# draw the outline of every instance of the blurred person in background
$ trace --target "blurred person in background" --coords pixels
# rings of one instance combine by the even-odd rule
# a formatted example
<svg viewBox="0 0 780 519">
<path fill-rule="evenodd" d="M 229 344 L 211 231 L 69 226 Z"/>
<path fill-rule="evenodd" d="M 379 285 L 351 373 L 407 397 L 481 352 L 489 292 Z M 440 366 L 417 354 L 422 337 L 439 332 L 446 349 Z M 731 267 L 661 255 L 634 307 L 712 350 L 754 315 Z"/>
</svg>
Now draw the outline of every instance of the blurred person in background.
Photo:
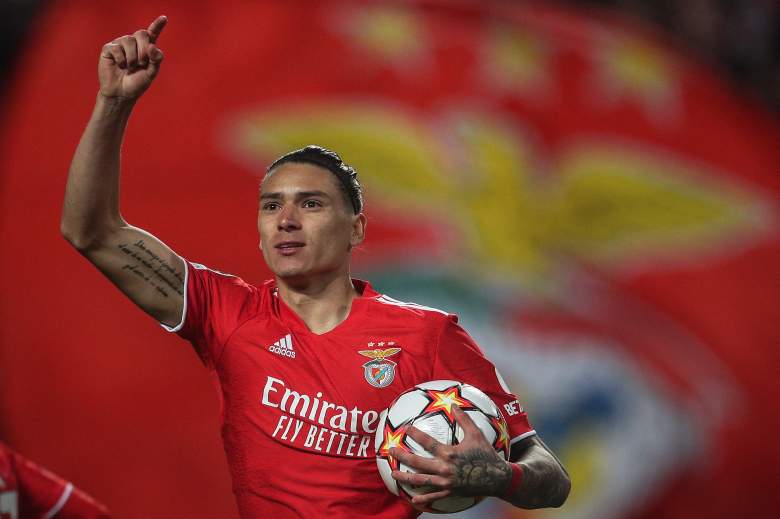
<svg viewBox="0 0 780 519">
<path fill-rule="evenodd" d="M 108 519 L 110 515 L 106 507 L 73 485 L 23 457 L 0 441 L 0 519 Z"/>
<path fill-rule="evenodd" d="M 99 60 L 100 89 L 94 110 L 71 164 L 61 223 L 62 235 L 135 303 L 167 329 L 191 341 L 202 360 L 219 378 L 223 407 L 223 437 L 241 517 L 413 517 L 447 495 L 496 496 L 524 509 L 561 506 L 570 492 L 569 475 L 531 427 L 519 402 L 452 314 L 395 300 L 374 292 L 368 283 L 349 278 L 350 252 L 364 240 L 366 222 L 356 173 L 334 153 L 312 145 L 276 160 L 262 182 L 258 223 L 261 251 L 276 279 L 254 288 L 238 278 L 184 260 L 154 236 L 125 222 L 119 211 L 120 149 L 132 108 L 157 75 L 164 55 L 155 43 L 168 20 L 161 16 L 148 27 L 104 45 Z M 481 388 L 508 411 L 505 439 L 511 446 L 510 462 L 502 459 L 456 404 L 451 410 L 467 435 L 457 446 L 444 445 L 413 429 L 407 434 L 435 456 L 430 460 L 394 448 L 390 453 L 419 473 L 393 472 L 395 479 L 409 484 L 430 486 L 431 492 L 413 498 L 416 512 L 387 491 L 377 472 L 373 453 L 369 450 L 380 411 L 388 406 L 399 391 L 430 379 L 456 379 Z M 345 345 L 373 348 L 375 361 L 401 353 L 374 375 L 364 370 L 365 353 Z M 395 375 L 397 391 L 375 391 L 389 386 Z M 340 374 L 355 363 L 354 378 Z"/>
</svg>

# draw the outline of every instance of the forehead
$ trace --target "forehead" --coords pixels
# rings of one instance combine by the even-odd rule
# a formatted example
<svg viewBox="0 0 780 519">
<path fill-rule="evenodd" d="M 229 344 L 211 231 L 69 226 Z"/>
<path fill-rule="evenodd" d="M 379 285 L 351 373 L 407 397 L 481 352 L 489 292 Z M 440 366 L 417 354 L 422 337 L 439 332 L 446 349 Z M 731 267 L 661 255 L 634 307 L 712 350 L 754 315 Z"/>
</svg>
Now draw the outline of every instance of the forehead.
<svg viewBox="0 0 780 519">
<path fill-rule="evenodd" d="M 322 167 L 308 163 L 285 163 L 271 170 L 264 179 L 260 187 L 260 193 L 279 192 L 283 194 L 301 191 L 322 191 L 335 197 L 340 192 L 336 177 L 330 171 Z"/>
</svg>

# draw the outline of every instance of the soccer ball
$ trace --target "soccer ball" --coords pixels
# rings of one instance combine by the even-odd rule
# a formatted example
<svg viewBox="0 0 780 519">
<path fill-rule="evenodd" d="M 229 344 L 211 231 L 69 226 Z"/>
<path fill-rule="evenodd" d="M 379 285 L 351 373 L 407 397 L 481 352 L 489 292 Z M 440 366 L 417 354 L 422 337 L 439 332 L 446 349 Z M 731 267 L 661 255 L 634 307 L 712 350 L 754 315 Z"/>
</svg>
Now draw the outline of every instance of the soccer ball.
<svg viewBox="0 0 780 519">
<path fill-rule="evenodd" d="M 391 477 L 391 470 L 416 472 L 390 455 L 390 449 L 396 447 L 427 458 L 433 457 L 405 433 L 411 425 L 428 434 L 441 443 L 449 445 L 456 444 L 464 438 L 464 432 L 455 422 L 451 407 L 457 405 L 472 419 L 503 459 L 509 459 L 509 444 L 508 427 L 497 406 L 484 392 L 470 385 L 450 380 L 437 380 L 417 385 L 399 395 L 381 415 L 375 435 L 375 444 L 377 464 L 381 476 L 388 489 L 394 494 L 411 501 L 412 496 L 428 492 L 430 487 L 402 484 Z M 459 496 L 448 496 L 432 503 L 431 508 L 439 513 L 454 513 L 475 506 L 483 497 Z"/>
</svg>

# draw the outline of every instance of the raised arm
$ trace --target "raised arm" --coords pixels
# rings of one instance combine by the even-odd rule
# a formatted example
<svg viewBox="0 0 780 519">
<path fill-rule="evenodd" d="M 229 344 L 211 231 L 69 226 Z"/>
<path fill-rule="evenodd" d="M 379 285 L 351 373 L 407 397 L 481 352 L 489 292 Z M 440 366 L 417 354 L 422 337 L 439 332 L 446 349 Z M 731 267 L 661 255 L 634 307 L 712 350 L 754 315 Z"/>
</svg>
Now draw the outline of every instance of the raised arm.
<svg viewBox="0 0 780 519">
<path fill-rule="evenodd" d="M 184 286 L 184 261 L 166 245 L 146 231 L 129 225 L 121 216 L 119 206 L 120 151 L 127 123 L 135 104 L 157 75 L 164 55 L 155 44 L 168 20 L 161 15 L 146 29 L 118 38 L 103 46 L 99 59 L 98 70 L 100 88 L 92 115 L 83 134 L 70 166 L 61 221 L 61 231 L 64 237 L 134 302 L 158 321 L 170 325 L 178 324 L 182 313 Z"/>
</svg>

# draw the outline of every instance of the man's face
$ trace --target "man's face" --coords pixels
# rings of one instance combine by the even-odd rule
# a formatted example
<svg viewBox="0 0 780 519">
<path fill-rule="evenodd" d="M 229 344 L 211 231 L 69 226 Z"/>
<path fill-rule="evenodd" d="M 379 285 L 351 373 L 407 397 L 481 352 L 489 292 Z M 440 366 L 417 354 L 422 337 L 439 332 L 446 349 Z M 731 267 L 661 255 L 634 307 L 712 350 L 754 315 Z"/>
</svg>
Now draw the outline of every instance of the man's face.
<svg viewBox="0 0 780 519">
<path fill-rule="evenodd" d="M 366 218 L 361 214 L 356 216 L 348 209 L 335 177 L 330 171 L 315 165 L 306 163 L 285 163 L 273 170 L 264 180 L 261 186 L 258 219 L 258 229 L 260 237 L 260 247 L 267 265 L 276 276 L 285 279 L 304 281 L 308 278 L 327 273 L 349 272 L 350 249 L 363 241 Z"/>
</svg>

